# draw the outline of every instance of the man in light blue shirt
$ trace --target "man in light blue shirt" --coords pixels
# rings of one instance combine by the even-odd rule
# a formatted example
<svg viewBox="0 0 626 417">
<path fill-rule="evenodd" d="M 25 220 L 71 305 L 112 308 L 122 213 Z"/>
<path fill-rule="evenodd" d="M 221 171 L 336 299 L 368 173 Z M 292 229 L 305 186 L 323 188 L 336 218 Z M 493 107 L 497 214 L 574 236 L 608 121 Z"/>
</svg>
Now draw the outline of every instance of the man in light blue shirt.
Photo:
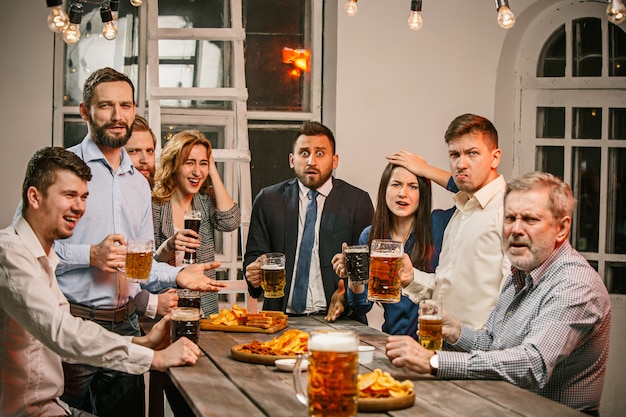
<svg viewBox="0 0 626 417">
<path fill-rule="evenodd" d="M 60 260 L 56 272 L 60 288 L 70 303 L 70 310 L 73 315 L 93 321 L 112 331 L 124 335 L 138 336 L 140 332 L 133 298 L 141 289 L 138 284 L 130 283 L 118 269 L 124 265 L 126 241 L 131 238 L 154 239 L 150 189 L 142 174 L 136 170 L 123 146 L 129 139 L 135 114 L 134 88 L 128 76 L 109 68 L 94 71 L 85 82 L 79 115 L 88 123 L 88 134 L 80 144 L 68 149 L 85 161 L 90 168 L 93 176 L 89 184 L 89 195 L 86 212 L 81 222 L 75 226 L 73 237 L 55 242 L 54 248 Z M 80 364 L 64 363 L 65 391 L 62 399 L 72 406 L 102 416 L 117 416 L 122 409 L 125 415 L 143 417 L 145 413 L 143 377 Z M 154 292 L 176 286 L 206 291 L 217 292 L 226 285 L 203 275 L 205 271 L 218 267 L 218 262 L 190 265 L 183 269 L 153 261 L 150 279 L 144 287 Z"/>
</svg>

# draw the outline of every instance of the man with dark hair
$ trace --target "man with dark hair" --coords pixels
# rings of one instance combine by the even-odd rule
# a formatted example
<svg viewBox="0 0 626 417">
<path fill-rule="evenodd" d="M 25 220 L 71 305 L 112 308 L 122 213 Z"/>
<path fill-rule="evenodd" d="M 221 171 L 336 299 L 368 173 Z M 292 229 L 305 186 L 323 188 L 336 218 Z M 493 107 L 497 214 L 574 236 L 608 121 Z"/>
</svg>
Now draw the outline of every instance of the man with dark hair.
<svg viewBox="0 0 626 417">
<path fill-rule="evenodd" d="M 600 276 L 568 242 L 575 201 L 570 187 L 561 180 L 548 173 L 534 172 L 515 179 L 507 185 L 504 202 L 503 244 L 513 267 L 504 284 L 496 304 L 487 321 L 484 330 L 474 329 L 444 313 L 443 337 L 455 351 L 428 351 L 410 338 L 403 336 L 390 336 L 386 347 L 387 355 L 395 366 L 403 366 L 420 373 L 430 372 L 443 379 L 498 379 L 506 381 L 591 415 L 598 415 L 609 351 L 611 304 L 607 290 Z"/>
<path fill-rule="evenodd" d="M 403 271 L 403 294 L 416 303 L 425 298 L 443 299 L 443 307 L 465 324 L 477 328 L 482 327 L 496 302 L 503 279 L 507 277 L 510 266 L 502 245 L 503 199 L 506 182 L 497 170 L 501 157 L 496 129 L 487 118 L 471 114 L 465 114 L 453 119 L 445 134 L 452 176 L 459 191 L 454 197 L 456 209 L 445 229 L 439 263 L 435 273 L 427 273 L 416 269 Z M 403 162 L 394 162 L 404 166 Z"/>
<path fill-rule="evenodd" d="M 143 337 L 124 337 L 108 331 L 101 326 L 73 317 L 69 312 L 68 302 L 58 287 L 54 271 L 59 260 L 52 248 L 54 240 L 71 237 L 76 226 L 85 212 L 91 171 L 85 162 L 74 154 L 59 147 L 50 147 L 37 151 L 28 164 L 22 190 L 22 214 L 17 216 L 13 224 L 0 232 L 0 341 L 0 364 L 0 415 L 42 415 L 51 416 L 88 415 L 69 408 L 59 397 L 63 391 L 63 372 L 60 357 L 140 375 L 151 369 L 164 370 L 168 367 L 195 363 L 200 352 L 195 344 L 187 340 L 160 351 L 151 350 L 169 339 L 169 316 L 154 326 L 153 331 Z"/>
<path fill-rule="evenodd" d="M 128 141 L 124 147 L 136 169 L 147 179 L 152 189 L 154 184 L 155 164 L 155 156 L 156 138 L 146 119 L 138 115 L 136 115 L 132 125 L 132 132 Z"/>
<path fill-rule="evenodd" d="M 293 151 L 289 156 L 290 167 L 295 170 L 295 178 L 264 188 L 256 198 L 252 210 L 250 226 L 243 266 L 251 295 L 259 298 L 262 294 L 261 282 L 260 255 L 271 252 L 285 253 L 286 258 L 286 281 L 285 296 L 281 298 L 265 298 L 263 309 L 283 311 L 295 315 L 317 314 L 326 316 L 327 320 L 333 320 L 337 317 L 332 307 L 340 301 L 342 312 L 345 302 L 340 287 L 340 279 L 334 271 L 331 262 L 332 256 L 341 251 L 342 243 L 356 244 L 361 231 L 370 224 L 373 216 L 373 207 L 370 197 L 366 192 L 332 176 L 332 171 L 338 166 L 338 156 L 335 152 L 335 138 L 330 129 L 318 122 L 305 122 L 294 137 Z M 364 321 L 365 317 L 353 317 Z M 314 213 L 309 217 L 306 212 Z"/>
<path fill-rule="evenodd" d="M 120 334 L 138 336 L 140 332 L 134 298 L 141 290 L 139 284 L 129 282 L 119 269 L 124 265 L 126 241 L 131 238 L 154 240 L 150 187 L 144 177 L 135 169 L 123 147 L 128 141 L 135 116 L 134 87 L 127 76 L 111 68 L 95 70 L 85 81 L 83 99 L 79 107 L 81 117 L 88 123 L 88 134 L 82 142 L 68 150 L 77 154 L 91 169 L 93 177 L 89 183 L 90 196 L 83 221 L 75 227 L 74 236 L 55 242 L 54 248 L 61 261 L 56 269 L 59 286 L 70 303 L 70 312 L 75 316 L 94 321 L 108 329 Z M 102 417 L 119 415 L 119 409 L 129 416 L 144 416 L 145 410 L 143 377 L 121 373 L 87 365 L 64 363 L 66 388 L 62 399 L 71 405 L 94 413 Z M 181 268 L 154 261 L 149 281 L 143 287 L 155 293 L 167 288 L 178 286 L 205 291 L 218 291 L 226 285 L 205 276 L 204 272 L 219 266 L 219 262 L 191 265 Z"/>
</svg>

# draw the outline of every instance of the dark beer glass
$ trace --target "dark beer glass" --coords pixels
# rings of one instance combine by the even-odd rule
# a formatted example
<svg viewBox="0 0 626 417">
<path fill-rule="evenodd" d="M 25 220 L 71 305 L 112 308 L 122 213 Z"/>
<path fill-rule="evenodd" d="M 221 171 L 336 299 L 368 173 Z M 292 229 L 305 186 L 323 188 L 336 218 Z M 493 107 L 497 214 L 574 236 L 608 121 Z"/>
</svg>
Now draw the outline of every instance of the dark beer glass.
<svg viewBox="0 0 626 417">
<path fill-rule="evenodd" d="M 199 234 L 201 219 L 201 212 L 196 210 L 186 210 L 184 216 L 184 228 L 192 230 Z M 194 264 L 197 260 L 196 256 L 196 252 L 185 252 L 183 260 L 183 264 Z"/>
<path fill-rule="evenodd" d="M 200 314 L 200 310 L 196 308 L 183 307 L 172 308 L 171 315 L 171 342 L 173 343 L 180 338 L 184 336 L 197 344 L 198 338 Z"/>
</svg>

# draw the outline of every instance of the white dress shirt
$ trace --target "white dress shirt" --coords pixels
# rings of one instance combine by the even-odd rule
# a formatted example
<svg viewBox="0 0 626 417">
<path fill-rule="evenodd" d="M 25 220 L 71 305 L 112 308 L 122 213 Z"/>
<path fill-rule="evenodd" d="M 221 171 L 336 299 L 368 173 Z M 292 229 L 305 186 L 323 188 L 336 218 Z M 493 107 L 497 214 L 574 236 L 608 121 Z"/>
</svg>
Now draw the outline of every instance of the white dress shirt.
<svg viewBox="0 0 626 417">
<path fill-rule="evenodd" d="M 142 374 L 149 370 L 153 355 L 153 350 L 131 343 L 132 338 L 118 335 L 106 330 L 98 324 L 73 317 L 69 312 L 69 304 L 59 288 L 54 272 L 59 260 L 53 249 L 47 256 L 27 221 L 20 215 L 12 225 L 0 231 L 0 354 L 0 416 L 31 415 L 62 416 L 69 415 L 69 407 L 59 399 L 64 387 L 61 357 L 71 359 L 96 366 L 105 367 L 134 374 Z"/>
<path fill-rule="evenodd" d="M 506 183 L 502 175 L 500 175 L 478 191 L 471 197 L 465 192 L 458 192 L 454 197 L 457 209 L 445 229 L 439 265 L 434 273 L 427 273 L 414 269 L 414 281 L 403 289 L 403 293 L 416 303 L 425 298 L 442 298 L 445 311 L 464 324 L 474 328 L 482 328 L 496 303 L 503 281 L 510 272 L 510 262 L 505 253 L 502 241 L 503 211 L 503 202 Z"/>
</svg>

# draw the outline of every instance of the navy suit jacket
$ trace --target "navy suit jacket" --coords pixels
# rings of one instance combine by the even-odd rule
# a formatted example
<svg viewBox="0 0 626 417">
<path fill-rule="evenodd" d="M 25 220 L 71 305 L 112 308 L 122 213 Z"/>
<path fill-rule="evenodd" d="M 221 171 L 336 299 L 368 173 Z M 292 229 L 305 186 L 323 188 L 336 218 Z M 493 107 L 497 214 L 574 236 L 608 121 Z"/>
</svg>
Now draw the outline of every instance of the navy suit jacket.
<svg viewBox="0 0 626 417">
<path fill-rule="evenodd" d="M 265 299 L 263 308 L 269 310 L 286 311 L 293 276 L 297 245 L 298 227 L 299 188 L 297 179 L 294 178 L 262 189 L 255 199 L 252 210 L 251 219 L 243 266 L 244 272 L 246 267 L 264 253 L 277 252 L 286 254 L 286 285 L 284 298 Z M 321 272 L 327 304 L 329 307 L 332 295 L 338 287 L 339 278 L 334 272 L 331 262 L 332 257 L 342 251 L 341 246 L 344 241 L 349 245 L 356 245 L 361 231 L 371 223 L 374 211 L 371 199 L 366 192 L 343 181 L 333 178 L 333 187 L 324 204 L 319 231 L 319 252 Z M 257 298 L 262 294 L 262 287 L 254 287 L 248 283 L 250 295 Z"/>
</svg>

